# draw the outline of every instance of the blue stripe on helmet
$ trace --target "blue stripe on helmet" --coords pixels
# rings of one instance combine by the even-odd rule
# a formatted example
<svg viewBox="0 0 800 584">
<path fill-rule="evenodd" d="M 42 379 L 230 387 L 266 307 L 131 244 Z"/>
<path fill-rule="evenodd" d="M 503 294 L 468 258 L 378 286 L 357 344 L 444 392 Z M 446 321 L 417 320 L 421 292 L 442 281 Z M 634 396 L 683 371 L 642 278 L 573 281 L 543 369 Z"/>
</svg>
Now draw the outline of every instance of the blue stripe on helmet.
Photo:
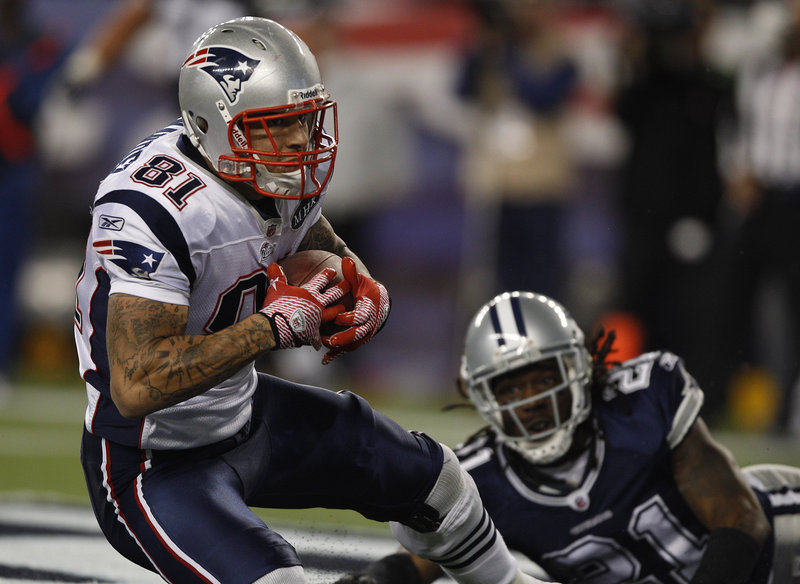
<svg viewBox="0 0 800 584">
<path fill-rule="evenodd" d="M 521 305 L 519 296 L 512 296 L 510 300 L 511 304 L 512 311 L 517 328 L 520 336 L 525 337 L 527 336 L 526 328 L 521 309 Z"/>
<path fill-rule="evenodd" d="M 492 325 L 496 334 L 495 336 L 499 345 L 501 346 L 505 344 L 505 341 L 502 329 L 500 323 L 496 303 L 490 307 L 489 313 Z"/>
</svg>

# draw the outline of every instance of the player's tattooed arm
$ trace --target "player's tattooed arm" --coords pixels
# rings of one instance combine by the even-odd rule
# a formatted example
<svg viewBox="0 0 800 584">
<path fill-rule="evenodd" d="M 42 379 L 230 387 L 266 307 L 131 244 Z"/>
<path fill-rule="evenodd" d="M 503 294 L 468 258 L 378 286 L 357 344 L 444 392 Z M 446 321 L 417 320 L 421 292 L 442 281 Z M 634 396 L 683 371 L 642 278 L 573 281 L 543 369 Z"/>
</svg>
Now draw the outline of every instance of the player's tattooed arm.
<svg viewBox="0 0 800 584">
<path fill-rule="evenodd" d="M 126 417 L 139 417 L 184 401 L 209 389 L 230 376 L 261 353 L 274 347 L 275 341 L 271 327 L 266 319 L 259 317 L 247 318 L 232 326 L 210 335 L 188 335 L 184 333 L 188 316 L 188 306 L 163 303 L 124 294 L 113 294 L 109 297 L 107 331 L 107 346 L 111 379 L 110 383 L 112 399 L 119 410 Z"/>
<path fill-rule="evenodd" d="M 754 494 L 747 484 L 735 460 L 728 450 L 713 438 L 703 420 L 699 417 L 688 434 L 672 453 L 672 467 L 675 480 L 681 494 L 696 515 L 710 531 L 717 528 L 735 528 L 749 534 L 762 546 L 771 528 Z"/>
<path fill-rule="evenodd" d="M 359 273 L 369 275 L 369 271 L 365 265 L 357 255 L 347 246 L 346 242 L 336 234 L 331 224 L 324 216 L 320 216 L 320 218 L 309 230 L 299 246 L 299 250 L 316 249 L 320 249 L 330 251 L 342 257 L 350 257 L 355 261 Z"/>
</svg>

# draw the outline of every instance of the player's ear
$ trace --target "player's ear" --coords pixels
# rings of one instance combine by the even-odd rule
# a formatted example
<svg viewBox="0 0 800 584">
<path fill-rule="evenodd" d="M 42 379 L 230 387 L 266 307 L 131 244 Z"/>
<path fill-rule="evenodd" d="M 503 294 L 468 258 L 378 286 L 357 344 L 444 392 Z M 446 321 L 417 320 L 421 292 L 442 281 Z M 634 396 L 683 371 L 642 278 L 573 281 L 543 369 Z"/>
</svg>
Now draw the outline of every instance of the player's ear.
<svg viewBox="0 0 800 584">
<path fill-rule="evenodd" d="M 455 382 L 456 388 L 458 392 L 463 398 L 467 399 L 468 395 L 466 389 L 466 385 L 465 380 L 460 377 L 456 377 Z"/>
</svg>

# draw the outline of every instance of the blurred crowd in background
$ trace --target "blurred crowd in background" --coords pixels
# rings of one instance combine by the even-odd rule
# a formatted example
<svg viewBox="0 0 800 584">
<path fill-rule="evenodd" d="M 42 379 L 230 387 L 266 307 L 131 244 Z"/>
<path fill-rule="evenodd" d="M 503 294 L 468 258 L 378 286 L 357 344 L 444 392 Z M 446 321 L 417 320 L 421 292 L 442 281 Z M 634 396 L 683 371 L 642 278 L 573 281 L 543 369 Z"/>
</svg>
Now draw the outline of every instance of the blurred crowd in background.
<svg viewBox="0 0 800 584">
<path fill-rule="evenodd" d="M 454 381 L 466 324 L 476 308 L 500 290 L 527 289 L 558 297 L 588 331 L 601 325 L 617 330 L 620 359 L 662 347 L 681 355 L 706 392 L 705 419 L 748 430 L 800 435 L 800 279 L 800 122 L 800 0 L 0 0 L 0 303 L 0 384 L 79 382 L 72 341 L 73 293 L 89 222 L 89 206 L 99 181 L 139 140 L 177 118 L 177 72 L 195 38 L 214 23 L 247 14 L 274 18 L 296 31 L 317 55 L 324 81 L 339 105 L 340 147 L 325 214 L 392 294 L 394 310 L 382 334 L 360 350 L 323 368 L 318 354 L 301 349 L 263 363 L 294 379 L 404 398 L 455 398 Z"/>
</svg>

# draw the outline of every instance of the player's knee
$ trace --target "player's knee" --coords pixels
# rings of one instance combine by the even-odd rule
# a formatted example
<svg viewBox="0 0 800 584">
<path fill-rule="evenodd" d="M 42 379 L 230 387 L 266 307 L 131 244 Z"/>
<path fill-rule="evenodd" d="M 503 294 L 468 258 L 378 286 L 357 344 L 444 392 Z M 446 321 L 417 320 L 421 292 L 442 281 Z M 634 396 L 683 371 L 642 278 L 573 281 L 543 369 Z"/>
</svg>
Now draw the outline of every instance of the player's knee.
<svg viewBox="0 0 800 584">
<path fill-rule="evenodd" d="M 406 549 L 419 556 L 437 562 L 450 577 L 464 584 L 484 584 L 488 582 L 501 584 L 516 583 L 520 573 L 516 561 L 506 547 L 502 537 L 496 530 L 481 500 L 478 490 L 472 477 L 461 468 L 455 454 L 444 445 L 444 460 L 442 469 L 435 485 L 426 499 L 423 508 L 411 520 L 390 524 L 393 534 Z"/>
<path fill-rule="evenodd" d="M 438 529 L 443 519 L 458 501 L 464 488 L 465 477 L 470 480 L 472 479 L 461 469 L 457 458 L 449 447 L 442 445 L 443 453 L 443 463 L 442 468 L 435 484 L 425 501 L 414 514 L 399 522 L 417 532 L 432 532 Z"/>
<path fill-rule="evenodd" d="M 302 566 L 294 566 L 292 567 L 280 568 L 266 574 L 251 584 L 307 584 Z"/>
<path fill-rule="evenodd" d="M 437 481 L 420 509 L 411 517 L 399 523 L 392 523 L 391 526 L 396 538 L 409 550 L 423 557 L 432 557 L 447 552 L 448 542 L 462 539 L 456 536 L 462 531 L 464 537 L 483 521 L 487 530 L 491 529 L 491 522 L 485 512 L 476 487 L 473 480 L 460 466 L 457 458 L 450 448 L 443 445 L 444 455 L 443 466 Z"/>
</svg>

